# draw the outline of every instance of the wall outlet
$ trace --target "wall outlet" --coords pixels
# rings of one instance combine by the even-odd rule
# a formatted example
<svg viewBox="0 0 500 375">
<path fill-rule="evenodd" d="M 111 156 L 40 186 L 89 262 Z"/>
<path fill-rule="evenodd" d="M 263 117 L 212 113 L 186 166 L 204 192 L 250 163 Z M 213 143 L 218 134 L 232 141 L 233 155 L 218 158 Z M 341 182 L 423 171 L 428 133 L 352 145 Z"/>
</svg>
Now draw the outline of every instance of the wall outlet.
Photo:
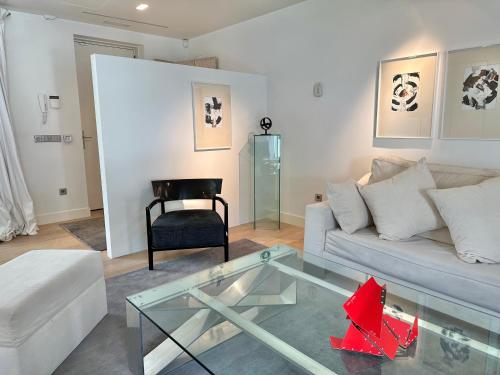
<svg viewBox="0 0 500 375">
<path fill-rule="evenodd" d="M 322 202 L 323 200 L 323 194 L 317 193 L 315 194 L 314 195 L 314 201 L 317 202 Z"/>
<path fill-rule="evenodd" d="M 67 195 L 68 191 L 67 193 L 67 188 L 59 188 L 59 194 L 60 196 Z"/>
</svg>

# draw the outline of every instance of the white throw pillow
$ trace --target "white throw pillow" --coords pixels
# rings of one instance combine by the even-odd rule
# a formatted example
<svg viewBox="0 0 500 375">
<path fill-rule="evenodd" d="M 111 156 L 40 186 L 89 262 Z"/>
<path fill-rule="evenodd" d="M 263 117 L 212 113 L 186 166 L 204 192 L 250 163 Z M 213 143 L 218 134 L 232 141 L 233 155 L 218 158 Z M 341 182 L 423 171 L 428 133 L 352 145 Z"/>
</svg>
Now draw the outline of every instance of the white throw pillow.
<svg viewBox="0 0 500 375">
<path fill-rule="evenodd" d="M 445 221 L 448 226 L 455 245 L 458 256 L 463 260 L 470 263 L 480 262 L 487 263 L 500 263 L 500 176 L 483 182 L 478 185 L 438 190 L 429 190 L 428 193 L 435 203 Z"/>
<path fill-rule="evenodd" d="M 369 208 L 381 239 L 394 240 L 404 240 L 423 232 L 443 227 L 444 223 L 436 208 L 426 193 L 427 189 L 435 189 L 435 183 L 424 158 L 415 165 L 387 180 L 368 185 L 363 187 L 359 187 L 360 192 Z"/>
<path fill-rule="evenodd" d="M 327 183 L 327 196 L 334 215 L 342 230 L 350 234 L 355 232 L 360 229 L 368 227 L 373 223 L 369 212 L 359 192 L 355 181 L 351 179 L 343 183 Z"/>
<path fill-rule="evenodd" d="M 371 173 L 369 181 L 370 184 L 386 180 L 404 171 L 410 167 L 415 166 L 417 162 L 408 160 L 395 156 L 391 156 L 387 157 L 383 157 L 372 159 Z"/>
</svg>

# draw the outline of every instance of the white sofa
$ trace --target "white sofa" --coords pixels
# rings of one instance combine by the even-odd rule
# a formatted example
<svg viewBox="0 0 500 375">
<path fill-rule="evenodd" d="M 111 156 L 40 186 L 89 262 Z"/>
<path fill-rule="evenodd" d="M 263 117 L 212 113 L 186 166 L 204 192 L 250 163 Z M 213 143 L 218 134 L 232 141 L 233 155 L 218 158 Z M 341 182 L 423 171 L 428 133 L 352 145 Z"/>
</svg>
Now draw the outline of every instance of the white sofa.
<svg viewBox="0 0 500 375">
<path fill-rule="evenodd" d="M 341 230 L 335 220 L 328 202 L 310 204 L 306 208 L 304 248 L 306 259 L 309 254 L 332 261 L 336 263 L 407 285 L 434 295 L 475 307 L 480 310 L 500 316 L 500 264 L 470 264 L 458 259 L 453 245 L 420 236 L 416 236 L 406 241 L 389 241 L 379 239 L 374 227 L 366 228 L 349 235 Z M 499 176 L 500 171 L 432 164 L 428 164 L 439 189 L 477 184 L 488 178 Z M 405 169 L 415 162 L 389 158 L 381 160 L 387 169 L 393 168 L 392 173 Z"/>
<path fill-rule="evenodd" d="M 0 266 L 0 375 L 44 375 L 51 374 L 108 312 L 102 262 L 99 252 L 75 250 L 38 250 L 26 253 Z"/>
</svg>

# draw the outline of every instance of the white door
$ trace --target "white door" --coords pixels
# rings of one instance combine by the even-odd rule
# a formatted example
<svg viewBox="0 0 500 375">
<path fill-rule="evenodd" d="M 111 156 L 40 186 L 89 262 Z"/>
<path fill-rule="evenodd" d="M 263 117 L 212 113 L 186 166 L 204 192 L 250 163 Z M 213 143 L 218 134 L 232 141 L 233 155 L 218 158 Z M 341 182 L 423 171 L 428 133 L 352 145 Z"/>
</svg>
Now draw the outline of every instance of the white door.
<svg viewBox="0 0 500 375">
<path fill-rule="evenodd" d="M 108 45 L 91 44 L 75 40 L 75 47 L 76 65 L 79 95 L 84 153 L 88 199 L 90 210 L 103 209 L 98 145 L 92 80 L 90 55 L 95 54 L 101 54 L 128 57 L 132 58 L 137 56 L 137 49 L 133 47 Z"/>
</svg>

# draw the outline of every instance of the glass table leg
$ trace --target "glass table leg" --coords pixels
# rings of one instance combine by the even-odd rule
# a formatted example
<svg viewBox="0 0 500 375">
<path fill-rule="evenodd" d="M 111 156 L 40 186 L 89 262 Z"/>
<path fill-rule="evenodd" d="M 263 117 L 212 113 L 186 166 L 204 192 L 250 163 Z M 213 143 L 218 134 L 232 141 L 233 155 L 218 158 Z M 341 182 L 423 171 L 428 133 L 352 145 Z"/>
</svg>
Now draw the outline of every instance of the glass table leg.
<svg viewBox="0 0 500 375">
<path fill-rule="evenodd" d="M 126 301 L 127 329 L 127 353 L 129 369 L 135 375 L 144 375 L 143 349 L 142 334 L 142 329 L 141 314 L 133 305 Z"/>
</svg>

